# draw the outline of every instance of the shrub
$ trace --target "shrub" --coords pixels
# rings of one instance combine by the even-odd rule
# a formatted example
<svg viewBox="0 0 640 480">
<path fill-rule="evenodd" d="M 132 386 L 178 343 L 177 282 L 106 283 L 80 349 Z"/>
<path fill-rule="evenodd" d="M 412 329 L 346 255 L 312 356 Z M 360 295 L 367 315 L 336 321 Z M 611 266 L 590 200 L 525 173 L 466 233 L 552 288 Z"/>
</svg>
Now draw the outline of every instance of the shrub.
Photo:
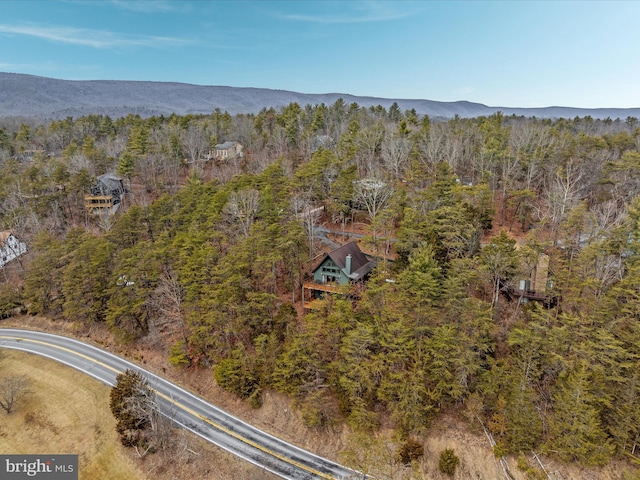
<svg viewBox="0 0 640 480">
<path fill-rule="evenodd" d="M 517 468 L 525 474 L 527 480 L 544 480 L 548 477 L 543 472 L 529 465 L 524 455 L 520 454 L 517 460 Z"/>
<path fill-rule="evenodd" d="M 455 454 L 454 450 L 447 448 L 440 453 L 440 455 L 438 467 L 440 472 L 447 475 L 452 477 L 455 473 L 456 468 L 460 462 L 459 458 Z"/>
<path fill-rule="evenodd" d="M 169 352 L 169 363 L 175 366 L 189 366 L 191 362 L 186 352 L 186 347 L 184 342 L 180 341 L 171 345 Z"/>
<path fill-rule="evenodd" d="M 218 363 L 214 369 L 214 377 L 216 381 L 222 388 L 235 394 L 244 399 L 250 398 L 255 392 L 259 390 L 259 381 L 252 371 L 247 369 L 240 359 L 232 357 L 223 360 Z M 258 401 L 259 392 L 253 401 Z"/>
<path fill-rule="evenodd" d="M 22 303 L 22 294 L 20 290 L 12 288 L 2 288 L 0 291 L 0 319 L 8 318 L 14 315 L 18 312 L 24 313 L 24 307 Z"/>
<path fill-rule="evenodd" d="M 399 448 L 397 454 L 397 462 L 404 464 L 409 464 L 413 461 L 419 460 L 424 454 L 424 447 L 421 443 L 416 440 L 412 438 L 408 438 Z"/>
</svg>

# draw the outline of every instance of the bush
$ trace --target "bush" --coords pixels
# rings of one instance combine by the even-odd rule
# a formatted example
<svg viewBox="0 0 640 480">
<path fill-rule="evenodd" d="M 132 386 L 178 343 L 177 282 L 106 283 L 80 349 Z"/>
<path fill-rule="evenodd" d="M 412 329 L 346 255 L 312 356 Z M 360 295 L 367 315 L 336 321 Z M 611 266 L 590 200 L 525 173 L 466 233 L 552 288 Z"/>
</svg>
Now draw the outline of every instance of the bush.
<svg viewBox="0 0 640 480">
<path fill-rule="evenodd" d="M 351 428 L 358 432 L 372 432 L 379 428 L 379 422 L 378 415 L 362 406 L 359 405 L 352 407 L 348 417 L 348 421 Z"/>
<path fill-rule="evenodd" d="M 240 359 L 232 357 L 223 360 L 218 363 L 214 369 L 214 377 L 216 381 L 222 388 L 235 394 L 244 399 L 248 399 L 257 391 L 259 391 L 259 381 L 252 371 L 247 370 Z M 259 393 L 254 398 L 252 403 L 258 401 L 259 397 Z"/>
<path fill-rule="evenodd" d="M 545 480 L 547 477 L 545 473 L 535 468 L 530 466 L 523 454 L 520 454 L 517 461 L 517 468 L 525 474 L 527 480 Z"/>
<path fill-rule="evenodd" d="M 169 363 L 175 366 L 190 366 L 190 361 L 189 357 L 186 352 L 186 347 L 184 341 L 180 341 L 171 345 L 169 352 Z"/>
<path fill-rule="evenodd" d="M 440 454 L 439 462 L 438 467 L 440 472 L 447 475 L 452 477 L 455 473 L 456 468 L 460 462 L 459 458 L 455 454 L 454 449 L 444 449 Z"/>
<path fill-rule="evenodd" d="M 411 462 L 419 460 L 424 454 L 424 446 L 415 439 L 409 438 L 402 445 L 398 450 L 397 455 L 397 461 L 402 464 L 410 464 Z"/>
<path fill-rule="evenodd" d="M 248 398 L 248 400 L 252 408 L 257 409 L 261 407 L 262 405 L 262 389 L 258 386 L 251 394 Z"/>
<path fill-rule="evenodd" d="M 12 288 L 2 288 L 0 291 L 0 319 L 8 318 L 19 312 L 24 313 L 22 294 L 20 290 Z"/>
<path fill-rule="evenodd" d="M 504 441 L 500 440 L 498 440 L 493 448 L 493 453 L 496 458 L 500 458 L 505 456 L 509 454 L 509 449 L 507 445 Z"/>
</svg>

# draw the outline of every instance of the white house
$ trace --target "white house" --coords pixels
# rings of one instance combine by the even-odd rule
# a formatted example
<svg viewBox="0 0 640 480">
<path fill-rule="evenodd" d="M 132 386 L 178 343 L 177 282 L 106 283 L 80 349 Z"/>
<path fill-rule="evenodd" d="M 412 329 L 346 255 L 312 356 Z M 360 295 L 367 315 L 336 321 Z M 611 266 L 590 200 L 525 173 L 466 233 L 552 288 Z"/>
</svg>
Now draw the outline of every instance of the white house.
<svg viewBox="0 0 640 480">
<path fill-rule="evenodd" d="M 27 252 L 27 245 L 15 237 L 12 232 L 7 230 L 8 231 L 0 231 L 0 268 L 4 267 L 6 264 L 24 254 Z"/>
</svg>

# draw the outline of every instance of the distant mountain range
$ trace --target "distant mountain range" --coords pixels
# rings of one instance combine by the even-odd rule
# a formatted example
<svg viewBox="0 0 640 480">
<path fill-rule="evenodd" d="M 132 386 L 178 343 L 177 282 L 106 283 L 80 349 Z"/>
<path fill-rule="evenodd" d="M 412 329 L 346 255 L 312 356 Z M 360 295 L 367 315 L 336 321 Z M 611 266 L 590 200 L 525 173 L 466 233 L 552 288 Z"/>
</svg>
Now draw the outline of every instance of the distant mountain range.
<svg viewBox="0 0 640 480">
<path fill-rule="evenodd" d="M 94 114 L 108 115 L 114 118 L 135 114 L 145 117 L 160 115 L 209 114 L 216 108 L 233 114 L 244 113 L 257 113 L 264 107 L 278 109 L 293 102 L 301 105 L 332 104 L 341 97 L 347 104 L 354 102 L 365 107 L 380 105 L 388 109 L 395 101 L 402 110 L 415 109 L 418 114 L 446 118 L 487 116 L 499 111 L 506 115 L 546 118 L 569 118 L 589 116 L 596 118 L 625 119 L 630 116 L 640 118 L 640 108 L 603 108 L 593 109 L 562 107 L 527 108 L 493 107 L 467 101 L 443 102 L 429 100 L 376 98 L 334 93 L 318 94 L 307 94 L 281 90 L 219 86 L 204 86 L 180 83 L 141 81 L 116 81 L 110 80 L 76 81 L 55 79 L 30 75 L 0 72 L 0 117 L 19 116 L 56 119 Z"/>
</svg>

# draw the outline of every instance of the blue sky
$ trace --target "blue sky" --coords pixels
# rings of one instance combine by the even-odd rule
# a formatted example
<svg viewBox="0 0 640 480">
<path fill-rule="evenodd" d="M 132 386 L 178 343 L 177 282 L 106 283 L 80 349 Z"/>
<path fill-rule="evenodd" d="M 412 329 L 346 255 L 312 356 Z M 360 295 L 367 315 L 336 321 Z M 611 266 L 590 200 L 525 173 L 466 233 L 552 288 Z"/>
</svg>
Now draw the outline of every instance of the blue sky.
<svg viewBox="0 0 640 480">
<path fill-rule="evenodd" d="M 558 105 L 580 107 L 640 107 L 640 1 L 496 1 L 312 1 L 28 0 L 0 0 L 0 71 L 31 74 L 71 80 L 100 79 L 170 81 L 198 84 L 281 89 L 309 93 L 342 93 L 390 98 L 414 98 L 444 101 L 468 100 L 494 106 L 535 107 Z"/>
</svg>

